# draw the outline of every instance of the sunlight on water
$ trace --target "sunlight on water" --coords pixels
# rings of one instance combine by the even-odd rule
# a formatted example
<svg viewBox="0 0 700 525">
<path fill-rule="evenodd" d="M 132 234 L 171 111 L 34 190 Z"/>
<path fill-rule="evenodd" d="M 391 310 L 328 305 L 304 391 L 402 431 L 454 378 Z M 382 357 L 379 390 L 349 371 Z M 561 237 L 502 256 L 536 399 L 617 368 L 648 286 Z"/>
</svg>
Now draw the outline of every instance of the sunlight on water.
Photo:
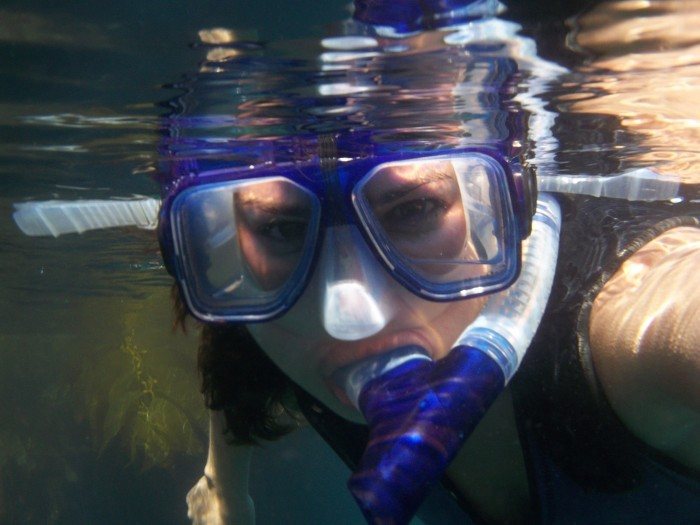
<svg viewBox="0 0 700 525">
<path fill-rule="evenodd" d="M 563 113 L 575 125 L 563 135 L 569 147 L 562 148 L 562 166 L 567 171 L 580 170 L 582 164 L 588 172 L 605 174 L 641 166 L 651 166 L 661 172 L 678 175 L 686 183 L 699 184 L 700 180 L 696 167 L 700 159 L 700 111 L 696 102 L 700 72 L 700 29 L 697 23 L 700 18 L 700 2 L 671 2 L 646 3 L 607 2 L 592 9 L 571 23 L 573 31 L 569 35 L 569 45 L 588 56 L 587 61 L 574 69 L 550 95 Z M 581 151 L 598 153 L 595 163 L 581 163 Z"/>
</svg>

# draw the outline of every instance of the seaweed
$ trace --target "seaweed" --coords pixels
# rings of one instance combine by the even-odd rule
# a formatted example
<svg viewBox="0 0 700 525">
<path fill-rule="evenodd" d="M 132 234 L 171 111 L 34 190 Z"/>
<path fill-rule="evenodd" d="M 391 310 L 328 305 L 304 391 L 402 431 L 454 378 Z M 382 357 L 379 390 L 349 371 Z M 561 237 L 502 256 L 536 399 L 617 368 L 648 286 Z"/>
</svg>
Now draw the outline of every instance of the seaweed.
<svg viewBox="0 0 700 525">
<path fill-rule="evenodd" d="M 196 366 L 197 330 L 188 336 L 173 332 L 168 287 L 143 288 L 141 295 L 124 298 L 88 297 L 57 302 L 47 296 L 26 318 L 19 319 L 12 332 L 0 334 L 0 353 L 4 362 L 0 370 L 0 395 L 4 400 L 0 413 L 0 523 L 112 522 L 112 512 L 127 513 L 136 521 L 143 521 L 150 508 L 138 502 L 156 490 L 160 496 L 172 486 L 172 502 L 183 498 L 182 478 L 192 476 L 188 470 L 200 466 L 207 448 L 207 414 L 199 391 Z M 159 516 L 170 511 L 161 507 Z"/>
<path fill-rule="evenodd" d="M 168 466 L 177 454 L 202 454 L 207 448 L 207 419 L 201 398 L 198 394 L 195 355 L 196 344 L 193 338 L 171 333 L 167 324 L 157 323 L 152 313 L 162 308 L 158 305 L 153 305 L 151 300 L 141 300 L 122 316 L 124 336 L 118 348 L 112 348 L 100 355 L 97 362 L 83 371 L 86 387 L 84 394 L 90 409 L 88 413 L 91 426 L 101 453 L 115 439 L 128 449 L 130 461 L 136 463 L 143 469 Z"/>
</svg>

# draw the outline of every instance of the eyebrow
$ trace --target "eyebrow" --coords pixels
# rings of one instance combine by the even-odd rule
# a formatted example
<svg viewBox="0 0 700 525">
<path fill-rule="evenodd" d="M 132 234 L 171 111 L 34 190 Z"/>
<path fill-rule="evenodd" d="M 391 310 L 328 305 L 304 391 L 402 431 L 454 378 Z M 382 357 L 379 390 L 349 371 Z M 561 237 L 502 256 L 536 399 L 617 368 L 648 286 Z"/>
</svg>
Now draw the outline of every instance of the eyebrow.
<svg viewBox="0 0 700 525">
<path fill-rule="evenodd" d="M 444 180 L 452 179 L 453 175 L 442 170 L 438 171 L 435 170 L 430 172 L 427 176 L 421 176 L 420 182 L 404 182 L 392 187 L 390 191 L 382 192 L 379 196 L 369 199 L 373 204 L 382 205 L 389 204 L 405 196 L 427 184 Z"/>
<path fill-rule="evenodd" d="M 285 203 L 281 204 L 264 202 L 264 201 L 255 197 L 240 198 L 239 204 L 243 212 L 247 208 L 255 208 L 265 213 L 272 215 L 280 215 L 304 218 L 308 217 L 311 213 L 311 207 L 299 204 Z"/>
</svg>

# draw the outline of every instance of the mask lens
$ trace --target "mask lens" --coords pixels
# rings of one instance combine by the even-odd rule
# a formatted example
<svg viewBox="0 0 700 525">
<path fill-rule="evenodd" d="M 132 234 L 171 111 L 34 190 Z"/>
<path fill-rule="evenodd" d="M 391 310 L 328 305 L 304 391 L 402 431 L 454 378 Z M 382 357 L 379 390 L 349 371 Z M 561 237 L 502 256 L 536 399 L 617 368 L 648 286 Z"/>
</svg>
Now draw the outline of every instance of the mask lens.
<svg viewBox="0 0 700 525">
<path fill-rule="evenodd" d="M 358 210 L 377 245 L 392 265 L 400 266 L 422 283 L 439 285 L 471 283 L 475 286 L 488 281 L 504 270 L 507 234 L 505 210 L 510 208 L 504 201 L 508 199 L 503 168 L 494 160 L 483 154 L 474 153 L 451 157 L 439 157 L 382 164 L 369 173 L 357 186 L 355 192 Z"/>
<path fill-rule="evenodd" d="M 302 187 L 284 178 L 273 177 L 263 179 L 236 181 L 195 187 L 182 193 L 173 204 L 174 228 L 191 303 L 200 312 L 251 319 L 283 305 L 299 286 L 308 268 L 318 227 L 319 208 L 315 196 Z"/>
</svg>

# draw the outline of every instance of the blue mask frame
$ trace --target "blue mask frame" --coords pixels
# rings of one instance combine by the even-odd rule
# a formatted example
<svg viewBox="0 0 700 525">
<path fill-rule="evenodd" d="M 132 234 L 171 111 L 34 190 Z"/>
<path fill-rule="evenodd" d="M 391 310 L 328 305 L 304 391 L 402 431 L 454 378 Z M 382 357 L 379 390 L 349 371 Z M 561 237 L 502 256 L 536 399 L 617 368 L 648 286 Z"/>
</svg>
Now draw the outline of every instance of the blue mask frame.
<svg viewBox="0 0 700 525">
<path fill-rule="evenodd" d="M 287 162 L 274 165 L 206 167 L 206 171 L 198 171 L 198 161 L 187 162 L 188 173 L 175 182 L 166 196 L 160 214 L 159 237 L 167 269 L 176 279 L 191 313 L 201 320 L 209 322 L 260 322 L 270 320 L 284 314 L 299 298 L 313 273 L 319 254 L 325 228 L 345 224 L 356 225 L 381 263 L 398 282 L 417 296 L 434 301 L 449 301 L 474 297 L 499 291 L 509 286 L 520 274 L 521 242 L 529 232 L 531 203 L 517 158 L 508 158 L 496 148 L 471 147 L 451 150 L 442 149 L 431 151 L 406 151 L 356 159 L 318 155 L 304 162 Z M 504 245 L 503 270 L 474 282 L 463 281 L 446 283 L 434 283 L 422 278 L 409 268 L 379 238 L 354 200 L 354 190 L 359 182 L 376 167 L 389 162 L 457 156 L 467 154 L 476 154 L 489 158 L 499 170 L 498 188 L 504 209 Z M 313 249 L 308 250 L 281 295 L 269 304 L 246 307 L 237 306 L 214 312 L 199 299 L 191 284 L 178 227 L 178 215 L 183 201 L 181 197 L 202 187 L 232 181 L 252 180 L 265 177 L 282 177 L 305 189 L 316 197 L 320 210 L 314 213 L 313 230 Z"/>
</svg>

